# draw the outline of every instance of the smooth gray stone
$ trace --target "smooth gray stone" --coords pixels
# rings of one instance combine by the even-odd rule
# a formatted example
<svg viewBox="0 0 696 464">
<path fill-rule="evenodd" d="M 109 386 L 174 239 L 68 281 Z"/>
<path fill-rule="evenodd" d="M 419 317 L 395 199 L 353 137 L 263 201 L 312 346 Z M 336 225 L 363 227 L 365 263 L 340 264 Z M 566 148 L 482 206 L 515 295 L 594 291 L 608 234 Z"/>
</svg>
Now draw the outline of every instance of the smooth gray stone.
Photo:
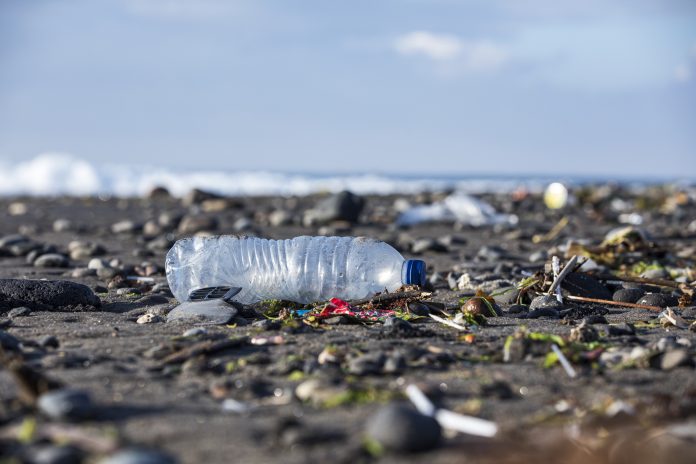
<svg viewBox="0 0 696 464">
<path fill-rule="evenodd" d="M 179 305 L 167 314 L 167 322 L 183 322 L 207 325 L 220 325 L 228 323 L 238 315 L 238 309 L 221 300 L 207 300 L 209 301 L 191 302 L 186 302 Z"/>
<path fill-rule="evenodd" d="M 400 404 L 391 404 L 382 408 L 372 417 L 368 421 L 366 428 L 367 436 L 377 441 L 388 449 L 399 452 L 414 452 L 423 451 L 435 448 L 441 440 L 441 427 L 434 418 L 426 416 L 411 408 Z"/>
<path fill-rule="evenodd" d="M 94 408 L 90 397 L 88 393 L 80 390 L 70 389 L 60 389 L 47 392 L 41 395 L 38 400 L 38 407 L 41 412 L 52 419 L 59 420 L 79 420 L 88 418 L 92 415 Z"/>
</svg>

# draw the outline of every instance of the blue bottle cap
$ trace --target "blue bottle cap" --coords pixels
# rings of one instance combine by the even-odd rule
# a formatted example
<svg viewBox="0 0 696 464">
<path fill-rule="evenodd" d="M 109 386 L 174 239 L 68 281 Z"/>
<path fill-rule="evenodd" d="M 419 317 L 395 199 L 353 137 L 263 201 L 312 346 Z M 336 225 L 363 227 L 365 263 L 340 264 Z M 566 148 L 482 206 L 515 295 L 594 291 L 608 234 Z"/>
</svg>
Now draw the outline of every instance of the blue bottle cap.
<svg viewBox="0 0 696 464">
<path fill-rule="evenodd" d="M 402 269 L 402 283 L 408 285 L 417 285 L 422 287 L 425 286 L 426 280 L 426 263 L 421 260 L 415 260 L 411 259 L 404 262 Z"/>
</svg>

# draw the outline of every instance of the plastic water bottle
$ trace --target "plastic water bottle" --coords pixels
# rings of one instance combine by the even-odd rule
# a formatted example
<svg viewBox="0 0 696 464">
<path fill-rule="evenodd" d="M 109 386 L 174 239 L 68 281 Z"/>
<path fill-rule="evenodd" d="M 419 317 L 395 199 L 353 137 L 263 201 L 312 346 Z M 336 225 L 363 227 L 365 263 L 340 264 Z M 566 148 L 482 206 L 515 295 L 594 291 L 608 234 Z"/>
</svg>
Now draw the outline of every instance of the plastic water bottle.
<svg viewBox="0 0 696 464">
<path fill-rule="evenodd" d="M 425 262 L 418 260 L 406 260 L 393 248 L 384 242 L 364 237 L 321 237 L 302 236 L 286 240 L 271 240 L 252 237 L 215 236 L 186 238 L 176 242 L 166 256 L 166 273 L 170 288 L 177 299 L 182 302 L 188 300 L 191 292 L 204 287 L 230 286 L 243 289 L 231 299 L 245 305 L 267 299 L 280 299 L 306 303 L 327 300 L 334 297 L 348 300 L 366 298 L 383 291 L 394 291 L 404 284 L 425 285 Z"/>
</svg>

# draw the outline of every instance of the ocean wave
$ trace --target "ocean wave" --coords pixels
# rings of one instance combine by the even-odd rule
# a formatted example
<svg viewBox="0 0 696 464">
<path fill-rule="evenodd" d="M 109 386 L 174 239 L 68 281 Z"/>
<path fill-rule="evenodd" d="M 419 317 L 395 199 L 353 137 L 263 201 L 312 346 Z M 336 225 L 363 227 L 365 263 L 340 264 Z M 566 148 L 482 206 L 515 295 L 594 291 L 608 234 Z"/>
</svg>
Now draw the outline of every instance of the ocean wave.
<svg viewBox="0 0 696 464">
<path fill-rule="evenodd" d="M 0 160 L 0 196 L 32 195 L 37 196 L 70 195 L 80 196 L 89 195 L 142 196 L 155 187 L 166 187 L 173 195 L 182 196 L 194 187 L 227 195 L 304 195 L 320 192 L 333 192 L 349 190 L 359 194 L 388 194 L 454 190 L 469 193 L 498 192 L 509 192 L 519 188 L 524 188 L 530 191 L 541 191 L 548 182 L 558 179 L 548 177 L 522 178 L 457 176 L 405 176 L 377 174 L 320 175 L 314 174 L 300 174 L 266 171 L 220 171 L 204 170 L 194 171 L 156 166 L 95 164 L 65 153 L 44 153 L 30 160 L 14 163 Z"/>
</svg>

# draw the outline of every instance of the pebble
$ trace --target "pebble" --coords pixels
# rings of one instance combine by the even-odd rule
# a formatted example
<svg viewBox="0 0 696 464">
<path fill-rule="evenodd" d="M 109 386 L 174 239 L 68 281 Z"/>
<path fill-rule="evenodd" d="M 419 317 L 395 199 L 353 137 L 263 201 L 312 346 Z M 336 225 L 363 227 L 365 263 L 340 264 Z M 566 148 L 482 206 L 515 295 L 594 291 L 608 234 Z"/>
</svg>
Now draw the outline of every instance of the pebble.
<svg viewBox="0 0 696 464">
<path fill-rule="evenodd" d="M 608 334 L 611 336 L 630 336 L 635 335 L 635 330 L 634 326 L 628 323 L 624 323 L 616 325 L 610 325 L 608 328 Z"/>
<path fill-rule="evenodd" d="M 571 295 L 588 298 L 605 299 L 611 299 L 612 295 L 604 285 L 595 278 L 588 274 L 582 273 L 577 273 L 573 272 L 566 276 L 561 283 L 561 288 Z"/>
<path fill-rule="evenodd" d="M 584 343 L 588 343 L 596 341 L 599 339 L 599 333 L 593 326 L 583 322 L 576 327 L 571 329 L 569 340 Z"/>
<path fill-rule="evenodd" d="M 193 216 L 185 216 L 179 224 L 178 231 L 181 234 L 193 234 L 204 231 L 212 231 L 218 229 L 218 220 L 214 217 L 210 216 L 197 215 Z"/>
<path fill-rule="evenodd" d="M 184 322 L 211 325 L 219 325 L 226 324 L 236 317 L 238 312 L 237 308 L 219 300 L 210 300 L 208 301 L 182 304 L 174 308 L 167 316 L 167 322 Z"/>
<path fill-rule="evenodd" d="M 427 305 L 417 301 L 412 301 L 407 304 L 408 310 L 411 314 L 418 316 L 428 316 L 430 313 L 430 309 Z"/>
<path fill-rule="evenodd" d="M 53 335 L 45 335 L 38 340 L 38 343 L 41 347 L 46 348 L 57 348 L 61 345 L 60 344 L 57 338 Z"/>
<path fill-rule="evenodd" d="M 668 295 L 663 294 L 659 293 L 648 293 L 638 300 L 637 303 L 639 304 L 664 308 L 671 306 L 678 304 L 677 303 L 676 299 Z"/>
<path fill-rule="evenodd" d="M 89 262 L 87 267 L 88 269 L 97 270 L 111 267 L 108 262 L 107 260 L 99 258 L 92 258 Z"/>
<path fill-rule="evenodd" d="M 100 461 L 99 464 L 176 464 L 177 461 L 169 455 L 155 450 L 135 449 L 127 449 L 118 452 L 115 454 Z"/>
<path fill-rule="evenodd" d="M 348 191 L 343 191 L 322 200 L 313 208 L 306 211 L 303 218 L 303 222 L 305 226 L 313 226 L 339 220 L 356 223 L 365 205 L 365 199 Z"/>
<path fill-rule="evenodd" d="M 139 295 L 141 294 L 141 290 L 137 288 L 131 287 L 123 287 L 125 288 L 121 288 L 117 289 L 116 294 L 120 296 L 129 295 Z"/>
<path fill-rule="evenodd" d="M 88 241 L 73 241 L 67 246 L 70 254 L 70 258 L 74 260 L 82 260 L 103 254 L 107 251 L 102 246 L 94 242 Z"/>
<path fill-rule="evenodd" d="M 73 222 L 68 219 L 63 218 L 59 218 L 54 221 L 52 227 L 54 232 L 58 232 L 57 233 L 70 231 L 74 229 Z"/>
<path fill-rule="evenodd" d="M 543 309 L 553 309 L 558 310 L 563 309 L 562 303 L 559 303 L 555 295 L 540 295 L 533 299 L 530 305 L 530 310 Z"/>
<path fill-rule="evenodd" d="M 590 316 L 586 316 L 583 320 L 586 324 L 606 324 L 608 323 L 607 318 L 601 315 L 588 315 Z"/>
<path fill-rule="evenodd" d="M 194 327 L 183 332 L 182 336 L 185 337 L 196 337 L 194 336 L 204 335 L 208 333 L 207 329 L 206 329 L 202 327 Z"/>
<path fill-rule="evenodd" d="M 525 305 L 519 304 L 513 304 L 515 305 L 511 305 L 508 309 L 508 313 L 510 314 L 514 314 L 525 313 L 529 311 L 529 307 Z"/>
<path fill-rule="evenodd" d="M 532 252 L 534 253 L 530 254 L 528 258 L 529 262 L 534 263 L 538 263 L 545 262 L 548 258 L 548 253 L 544 250 L 539 250 L 541 251 Z"/>
<path fill-rule="evenodd" d="M 70 464 L 81 463 L 83 460 L 83 452 L 79 449 L 70 445 L 41 445 L 36 447 L 32 448 L 27 451 L 27 462 L 34 464 Z"/>
<path fill-rule="evenodd" d="M 34 310 L 53 310 L 66 307 L 73 307 L 77 305 L 98 307 L 102 304 L 99 299 L 90 288 L 84 285 L 67 281 L 52 281 L 17 279 L 0 279 L 0 309 L 24 306 Z"/>
<path fill-rule="evenodd" d="M 70 275 L 74 278 L 81 278 L 95 276 L 97 275 L 97 271 L 95 269 L 83 268 L 75 268 Z"/>
<path fill-rule="evenodd" d="M 645 291 L 639 288 L 622 288 L 613 293 L 612 300 L 618 302 L 635 303 L 645 295 Z"/>
<path fill-rule="evenodd" d="M 64 268 L 69 266 L 69 261 L 67 257 L 63 255 L 56 253 L 50 253 L 39 256 L 33 263 L 34 267 L 55 268 Z"/>
<path fill-rule="evenodd" d="M 380 374 L 385 361 L 385 357 L 383 353 L 378 351 L 375 351 L 353 358 L 348 361 L 348 366 L 347 370 L 351 374 L 360 376 L 376 374 Z"/>
<path fill-rule="evenodd" d="M 269 224 L 273 227 L 277 227 L 291 224 L 294 216 L 290 211 L 280 209 L 272 211 L 268 216 Z"/>
<path fill-rule="evenodd" d="M 558 309 L 550 308 L 545 308 L 541 307 L 543 308 L 539 308 L 531 310 L 523 317 L 529 319 L 534 319 L 543 317 L 556 318 L 560 318 L 560 312 Z"/>
<path fill-rule="evenodd" d="M 18 307 L 9 311 L 9 313 L 7 314 L 9 318 L 24 317 L 25 317 L 31 314 L 31 309 L 26 307 Z"/>
<path fill-rule="evenodd" d="M 427 252 L 448 252 L 448 247 L 433 238 L 422 238 L 414 241 L 411 247 L 411 252 L 415 254 L 421 254 Z"/>
<path fill-rule="evenodd" d="M 416 452 L 429 450 L 435 448 L 441 440 L 442 432 L 440 425 L 434 418 L 426 416 L 411 408 L 400 404 L 391 404 L 381 408 L 376 414 L 369 419 L 366 425 L 366 435 L 371 439 L 375 440 L 388 450 L 399 452 Z"/>
<path fill-rule="evenodd" d="M 72 389 L 60 389 L 47 392 L 41 395 L 38 400 L 37 405 L 40 411 L 51 419 L 58 420 L 81 420 L 90 417 L 95 410 L 88 392 Z"/>
<path fill-rule="evenodd" d="M 693 365 L 693 361 L 687 350 L 681 349 L 674 350 L 668 351 L 662 355 L 660 362 L 660 368 L 663 370 L 670 370 L 682 366 L 689 366 Z"/>
<path fill-rule="evenodd" d="M 20 343 L 18 339 L 12 335 L 0 329 L 0 345 L 3 349 L 16 351 L 20 348 Z"/>
<path fill-rule="evenodd" d="M 137 324 L 147 324 L 161 322 L 162 318 L 159 316 L 154 314 L 148 313 L 145 314 L 140 316 L 136 321 Z"/>
<path fill-rule="evenodd" d="M 113 224 L 111 227 L 111 231 L 115 234 L 132 234 L 137 232 L 141 230 L 142 226 L 131 220 L 124 220 Z"/>
</svg>

